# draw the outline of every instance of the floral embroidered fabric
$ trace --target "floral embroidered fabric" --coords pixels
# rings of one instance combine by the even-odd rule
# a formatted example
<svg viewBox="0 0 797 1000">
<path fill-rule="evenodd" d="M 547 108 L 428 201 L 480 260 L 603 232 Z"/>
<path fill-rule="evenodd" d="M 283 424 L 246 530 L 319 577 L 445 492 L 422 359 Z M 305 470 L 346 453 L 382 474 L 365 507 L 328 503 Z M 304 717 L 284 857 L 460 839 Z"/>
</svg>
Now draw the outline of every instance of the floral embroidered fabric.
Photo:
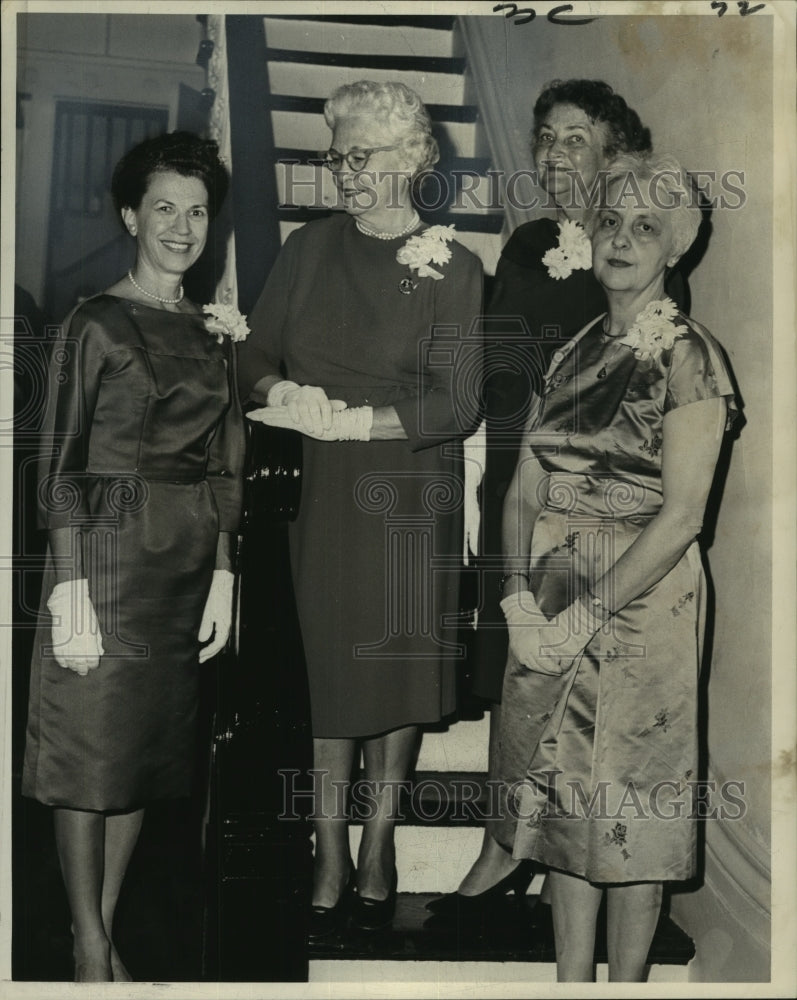
<svg viewBox="0 0 797 1000">
<path fill-rule="evenodd" d="M 695 808 L 697 761 L 697 691 L 705 610 L 705 582 L 698 545 L 694 542 L 675 567 L 650 589 L 623 608 L 592 640 L 578 666 L 558 679 L 530 673 L 509 655 L 502 696 L 499 774 L 504 783 L 505 817 L 490 830 L 517 857 L 528 857 L 597 882 L 688 879 L 695 873 Z M 540 607 L 549 617 L 558 614 L 627 550 L 662 505 L 661 454 L 664 415 L 674 407 L 721 395 L 733 404 L 732 386 L 718 346 L 707 331 L 679 315 L 680 334 L 654 355 L 603 337 L 601 321 L 591 324 L 548 375 L 530 447 L 549 475 L 546 504 L 535 522 L 530 555 L 531 588 Z"/>
</svg>

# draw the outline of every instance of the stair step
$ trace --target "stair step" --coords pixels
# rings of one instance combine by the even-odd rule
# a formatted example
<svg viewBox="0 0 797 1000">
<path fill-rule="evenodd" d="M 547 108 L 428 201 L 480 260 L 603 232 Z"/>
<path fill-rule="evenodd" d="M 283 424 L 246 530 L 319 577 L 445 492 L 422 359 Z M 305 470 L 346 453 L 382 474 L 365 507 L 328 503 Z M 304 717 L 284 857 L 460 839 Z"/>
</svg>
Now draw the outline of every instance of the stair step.
<svg viewBox="0 0 797 1000">
<path fill-rule="evenodd" d="M 400 985 L 412 984 L 414 992 L 405 995 L 444 997 L 469 997 L 528 1000 L 530 984 L 553 984 L 557 982 L 555 964 L 492 960 L 476 962 L 438 962 L 410 960 L 396 961 L 373 959 L 366 963 L 337 960 L 312 960 L 309 964 L 309 983 L 343 983 L 346 997 L 367 1000 L 387 994 L 380 992 L 388 983 L 393 990 Z M 689 983 L 689 965 L 651 965 L 646 983 Z M 596 983 L 608 983 L 608 966 L 600 962 L 596 968 Z"/>
<path fill-rule="evenodd" d="M 325 101 L 329 95 L 325 93 L 321 96 L 304 96 L 296 94 L 272 93 L 268 99 L 268 107 L 273 111 L 287 111 L 297 113 L 323 114 Z M 478 108 L 472 105 L 452 104 L 441 104 L 425 103 L 426 109 L 433 122 L 444 122 L 476 123 L 479 118 Z M 308 82 L 304 89 L 321 90 Z M 314 75 L 311 80 L 316 80 Z"/>
<path fill-rule="evenodd" d="M 400 892 L 417 893 L 442 893 L 455 891 L 467 870 L 479 854 L 483 837 L 483 830 L 473 825 L 459 824 L 455 826 L 413 825 L 405 824 L 397 827 L 395 833 L 398 885 Z M 362 825 L 351 824 L 349 830 L 351 856 L 356 859 L 362 832 Z"/>
<path fill-rule="evenodd" d="M 312 64 L 315 73 L 320 67 L 355 67 L 359 69 L 383 70 L 395 73 L 449 74 L 461 76 L 465 69 L 465 60 L 461 57 L 448 57 L 386 54 L 333 52 L 315 52 L 298 49 L 286 49 L 267 47 L 265 55 L 269 65 L 282 62 Z"/>
<path fill-rule="evenodd" d="M 555 959 L 553 933 L 549 908 L 536 905 L 538 897 L 529 895 L 520 903 L 509 897 L 491 909 L 490 920 L 472 925 L 434 917 L 425 907 L 435 896 L 427 893 L 398 893 L 395 917 L 391 926 L 381 931 L 365 932 L 350 928 L 310 946 L 310 961 L 361 961 L 380 960 L 395 961 L 496 962 L 554 963 Z M 662 915 L 649 951 L 648 964 L 681 965 L 688 963 L 695 954 L 694 942 L 667 916 Z M 599 918 L 595 957 L 596 963 L 606 963 L 605 922 Z"/>
<path fill-rule="evenodd" d="M 452 33 L 424 26 L 404 25 L 399 28 L 387 18 L 376 22 L 365 19 L 365 23 L 342 23 L 336 20 L 306 19 L 288 19 L 266 16 L 264 22 L 268 46 L 279 49 L 302 50 L 309 52 L 341 52 L 349 54 L 391 51 L 399 55 L 450 58 L 453 54 Z"/>
<path fill-rule="evenodd" d="M 459 721 L 439 730 L 428 730 L 424 732 L 416 768 L 419 772 L 488 772 L 489 711 L 481 719 Z M 456 238 L 469 247 L 469 234 L 458 232 Z"/>
<path fill-rule="evenodd" d="M 277 62 L 268 64 L 269 87 L 272 94 L 309 98 L 326 98 L 342 84 L 365 79 L 386 82 L 396 80 L 396 70 L 356 66 L 351 67 L 331 65 L 310 66 L 297 62 Z M 447 106 L 460 106 L 464 104 L 464 77 L 460 74 L 448 74 L 409 69 L 401 71 L 400 79 L 419 94 L 426 104 Z"/>
<path fill-rule="evenodd" d="M 421 27 L 427 29 L 446 32 L 451 31 L 456 21 L 456 16 L 416 16 L 350 15 L 300 15 L 271 15 L 269 19 L 284 20 L 295 20 L 333 23 L 351 25 L 387 25 L 397 27 Z"/>
</svg>

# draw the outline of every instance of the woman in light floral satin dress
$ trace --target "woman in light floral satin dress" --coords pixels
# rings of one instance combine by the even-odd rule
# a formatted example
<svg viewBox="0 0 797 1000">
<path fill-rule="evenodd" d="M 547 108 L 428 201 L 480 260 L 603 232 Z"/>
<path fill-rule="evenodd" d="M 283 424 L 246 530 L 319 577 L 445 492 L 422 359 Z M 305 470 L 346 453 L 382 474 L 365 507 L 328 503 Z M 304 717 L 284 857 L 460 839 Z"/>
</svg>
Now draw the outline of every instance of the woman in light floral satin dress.
<svg viewBox="0 0 797 1000">
<path fill-rule="evenodd" d="M 542 673 L 560 681 L 559 695 L 524 722 L 505 715 L 499 739 L 499 773 L 507 778 L 507 810 L 490 832 L 518 858 L 531 858 L 549 867 L 559 980 L 591 980 L 596 918 L 603 892 L 607 891 L 609 975 L 613 981 L 641 981 L 659 914 L 663 882 L 692 878 L 696 869 L 696 826 L 690 797 L 697 771 L 697 691 L 705 613 L 705 582 L 697 540 L 724 432 L 735 404 L 731 381 L 716 340 L 665 296 L 665 276 L 694 240 L 701 217 L 687 177 L 672 157 L 619 156 L 608 170 L 605 192 L 592 227 L 593 270 L 607 294 L 608 312 L 588 324 L 555 356 L 532 414 L 504 509 L 505 596 L 501 604 L 508 624 L 510 651 L 504 683 L 504 699 Z M 526 736 L 540 727 L 542 735 L 529 744 Z"/>
</svg>

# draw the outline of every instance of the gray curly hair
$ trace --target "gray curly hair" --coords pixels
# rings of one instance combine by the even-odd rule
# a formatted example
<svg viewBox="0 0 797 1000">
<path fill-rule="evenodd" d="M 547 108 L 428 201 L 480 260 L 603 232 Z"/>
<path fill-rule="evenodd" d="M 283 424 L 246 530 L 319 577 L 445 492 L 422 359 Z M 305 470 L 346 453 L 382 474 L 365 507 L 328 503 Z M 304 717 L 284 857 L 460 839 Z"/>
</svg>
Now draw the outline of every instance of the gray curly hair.
<svg viewBox="0 0 797 1000">
<path fill-rule="evenodd" d="M 702 217 L 696 188 L 690 176 L 682 167 L 676 158 L 670 155 L 620 153 L 609 165 L 602 174 L 603 180 L 603 207 L 611 204 L 608 194 L 610 188 L 633 177 L 637 182 L 646 181 L 650 198 L 654 206 L 672 211 L 671 219 L 675 244 L 674 252 L 681 256 L 687 251 L 696 238 Z M 642 191 L 641 185 L 637 184 L 636 190 Z"/>
<path fill-rule="evenodd" d="M 397 141 L 414 162 L 413 175 L 416 176 L 434 165 L 439 159 L 438 145 L 431 133 L 431 120 L 421 99 L 413 90 L 399 82 L 379 82 L 363 80 L 343 85 L 334 91 L 325 103 L 324 110 L 325 122 L 333 130 L 338 120 L 359 115 L 373 116 Z"/>
</svg>

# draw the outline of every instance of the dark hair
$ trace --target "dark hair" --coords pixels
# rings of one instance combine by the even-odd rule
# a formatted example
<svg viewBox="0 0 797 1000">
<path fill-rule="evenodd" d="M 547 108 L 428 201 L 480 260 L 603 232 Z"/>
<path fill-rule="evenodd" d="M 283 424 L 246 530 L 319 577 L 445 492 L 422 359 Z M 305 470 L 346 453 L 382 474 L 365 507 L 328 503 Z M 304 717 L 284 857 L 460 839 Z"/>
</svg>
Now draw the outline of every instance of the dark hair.
<svg viewBox="0 0 797 1000">
<path fill-rule="evenodd" d="M 186 177 L 195 177 L 203 182 L 208 194 L 208 211 L 211 218 L 217 214 L 227 193 L 229 178 L 226 170 L 219 158 L 218 145 L 214 140 L 204 140 L 191 132 L 177 131 L 147 139 L 134 147 L 125 154 L 115 168 L 111 183 L 111 194 L 118 213 L 124 208 L 138 209 L 153 174 L 160 172 L 175 172 Z"/>
<path fill-rule="evenodd" d="M 620 152 L 650 152 L 652 148 L 650 130 L 643 125 L 637 113 L 627 105 L 625 100 L 603 81 L 575 79 L 561 80 L 557 79 L 545 85 L 534 106 L 534 131 L 556 104 L 571 104 L 583 110 L 593 123 L 603 122 L 608 126 L 609 136 L 605 150 L 608 157 Z"/>
</svg>

